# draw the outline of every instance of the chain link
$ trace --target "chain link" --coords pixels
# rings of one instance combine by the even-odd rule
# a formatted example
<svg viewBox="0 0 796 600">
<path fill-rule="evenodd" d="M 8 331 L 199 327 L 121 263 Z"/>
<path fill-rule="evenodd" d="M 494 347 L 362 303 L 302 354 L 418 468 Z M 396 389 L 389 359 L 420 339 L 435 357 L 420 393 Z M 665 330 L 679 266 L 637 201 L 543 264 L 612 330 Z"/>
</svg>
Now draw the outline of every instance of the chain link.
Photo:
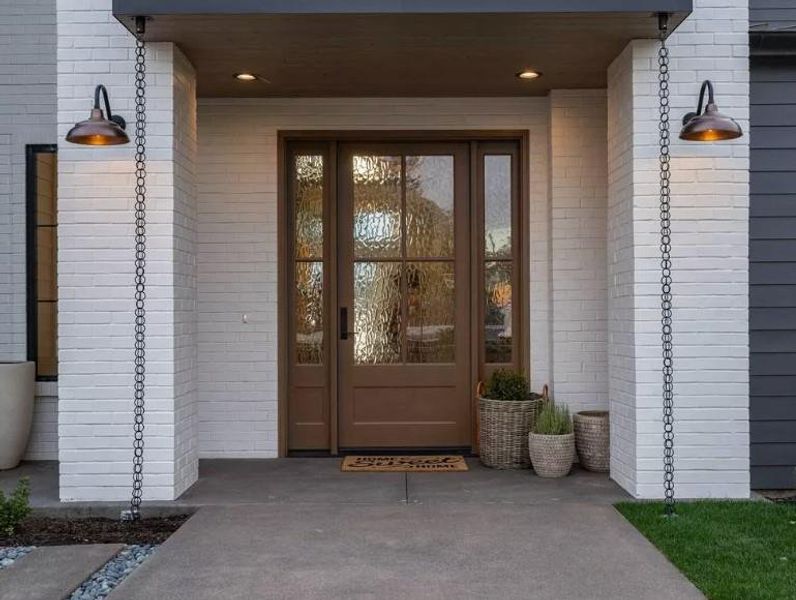
<svg viewBox="0 0 796 600">
<path fill-rule="evenodd" d="M 666 515 L 671 516 L 674 512 L 675 499 L 674 494 L 674 439 L 673 400 L 674 396 L 673 365 L 671 250 L 670 177 L 670 150 L 669 51 L 666 45 L 666 26 L 661 28 L 660 46 L 658 54 L 659 78 L 659 140 L 660 192 L 661 312 L 663 424 L 664 450 L 663 456 L 665 505 Z"/>
<path fill-rule="evenodd" d="M 145 349 L 146 315 L 145 307 L 146 291 L 146 142 L 146 49 L 143 39 L 136 38 L 135 83 L 135 174 L 136 178 L 135 193 L 135 317 L 134 400 L 134 426 L 133 483 L 130 510 L 131 520 L 140 519 L 140 507 L 142 498 L 144 438 L 145 392 Z"/>
</svg>

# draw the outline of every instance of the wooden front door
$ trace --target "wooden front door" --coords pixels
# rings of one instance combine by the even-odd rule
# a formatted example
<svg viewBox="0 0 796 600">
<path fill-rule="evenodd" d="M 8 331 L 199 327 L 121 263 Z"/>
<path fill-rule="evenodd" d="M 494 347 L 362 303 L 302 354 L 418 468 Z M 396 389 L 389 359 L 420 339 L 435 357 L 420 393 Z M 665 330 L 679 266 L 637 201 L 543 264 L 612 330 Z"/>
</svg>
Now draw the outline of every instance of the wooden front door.
<svg viewBox="0 0 796 600">
<path fill-rule="evenodd" d="M 469 447 L 473 442 L 472 396 L 475 383 L 498 368 L 525 365 L 522 337 L 511 333 L 523 331 L 524 286 L 520 275 L 524 270 L 518 143 L 506 140 L 428 141 L 366 141 L 292 140 L 286 147 L 280 276 L 282 282 L 280 382 L 285 381 L 285 451 L 396 448 L 436 448 Z"/>
<path fill-rule="evenodd" d="M 423 143 L 394 143 L 390 144 L 342 144 L 338 157 L 338 336 L 339 444 L 341 448 L 432 447 L 468 446 L 470 442 L 470 306 L 469 181 L 467 144 Z"/>
</svg>

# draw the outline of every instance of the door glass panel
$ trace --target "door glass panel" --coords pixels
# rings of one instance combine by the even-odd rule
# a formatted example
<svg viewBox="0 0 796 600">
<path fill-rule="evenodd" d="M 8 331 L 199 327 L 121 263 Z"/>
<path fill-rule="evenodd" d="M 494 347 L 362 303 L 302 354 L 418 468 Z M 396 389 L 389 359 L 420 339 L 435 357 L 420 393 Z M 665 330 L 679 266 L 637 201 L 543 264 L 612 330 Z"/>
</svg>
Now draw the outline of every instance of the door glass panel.
<svg viewBox="0 0 796 600">
<path fill-rule="evenodd" d="M 412 363 L 444 363 L 455 362 L 454 328 L 455 316 L 455 281 L 453 263 L 439 261 L 407 262 L 407 302 L 408 308 L 407 331 L 407 362 Z"/>
<path fill-rule="evenodd" d="M 321 364 L 323 356 L 323 262 L 297 262 L 295 273 L 296 298 L 295 302 L 296 360 L 297 364 Z"/>
<path fill-rule="evenodd" d="M 452 257 L 454 249 L 454 169 L 452 156 L 406 156 L 406 201 L 407 255 L 413 257 Z"/>
<path fill-rule="evenodd" d="M 402 327 L 401 300 L 401 270 L 402 266 L 400 262 L 354 262 L 354 360 L 356 364 L 393 364 L 401 361 L 401 331 Z"/>
<path fill-rule="evenodd" d="M 322 258 L 324 237 L 323 224 L 323 196 L 324 174 L 323 157 L 314 155 L 297 155 L 295 160 L 295 258 Z"/>
<path fill-rule="evenodd" d="M 359 258 L 400 258 L 402 243 L 402 161 L 400 156 L 353 156 L 353 167 L 354 257 Z"/>
<path fill-rule="evenodd" d="M 511 223 L 512 185 L 511 168 L 512 159 L 510 155 L 486 155 L 484 159 L 484 179 L 485 255 L 486 259 L 495 258 L 511 258 Z"/>
<path fill-rule="evenodd" d="M 512 263 L 508 261 L 494 261 L 485 263 L 485 363 L 510 363 L 512 358 Z"/>
</svg>

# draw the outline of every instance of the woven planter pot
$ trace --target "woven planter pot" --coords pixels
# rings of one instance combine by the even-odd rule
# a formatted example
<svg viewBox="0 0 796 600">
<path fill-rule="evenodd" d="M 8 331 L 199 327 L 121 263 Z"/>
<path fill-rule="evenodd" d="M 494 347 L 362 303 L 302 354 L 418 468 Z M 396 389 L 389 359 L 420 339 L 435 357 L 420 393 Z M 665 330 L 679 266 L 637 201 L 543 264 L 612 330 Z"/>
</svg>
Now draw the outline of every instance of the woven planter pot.
<svg viewBox="0 0 796 600">
<path fill-rule="evenodd" d="M 610 424 L 608 411 L 584 411 L 575 414 L 573 419 L 577 453 L 580 464 L 587 470 L 599 472 L 608 472 L 610 467 Z"/>
<path fill-rule="evenodd" d="M 566 476 L 570 471 L 575 458 L 575 438 L 574 433 L 559 435 L 549 435 L 529 433 L 528 438 L 529 451 L 532 464 L 537 476 L 548 478 L 557 478 Z"/>
<path fill-rule="evenodd" d="M 526 437 L 533 427 L 536 415 L 541 405 L 541 397 L 534 397 L 524 401 L 513 401 L 493 400 L 479 396 L 480 460 L 486 466 L 498 469 L 521 469 L 531 467 Z"/>
</svg>

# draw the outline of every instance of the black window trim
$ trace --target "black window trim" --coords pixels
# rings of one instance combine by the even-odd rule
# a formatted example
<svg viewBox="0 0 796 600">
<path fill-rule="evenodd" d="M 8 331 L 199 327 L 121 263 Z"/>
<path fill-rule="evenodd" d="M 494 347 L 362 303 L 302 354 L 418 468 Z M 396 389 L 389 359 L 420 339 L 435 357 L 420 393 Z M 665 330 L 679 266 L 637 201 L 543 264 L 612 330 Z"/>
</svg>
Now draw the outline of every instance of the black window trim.
<svg viewBox="0 0 796 600">
<path fill-rule="evenodd" d="M 36 361 L 37 357 L 38 323 L 37 309 L 36 270 L 37 259 L 36 252 L 36 226 L 37 181 L 36 158 L 38 154 L 47 153 L 57 154 L 57 145 L 51 144 L 28 144 L 26 148 L 26 301 L 27 323 L 27 360 Z M 41 376 L 36 373 L 36 381 L 58 381 L 57 376 Z"/>
</svg>

